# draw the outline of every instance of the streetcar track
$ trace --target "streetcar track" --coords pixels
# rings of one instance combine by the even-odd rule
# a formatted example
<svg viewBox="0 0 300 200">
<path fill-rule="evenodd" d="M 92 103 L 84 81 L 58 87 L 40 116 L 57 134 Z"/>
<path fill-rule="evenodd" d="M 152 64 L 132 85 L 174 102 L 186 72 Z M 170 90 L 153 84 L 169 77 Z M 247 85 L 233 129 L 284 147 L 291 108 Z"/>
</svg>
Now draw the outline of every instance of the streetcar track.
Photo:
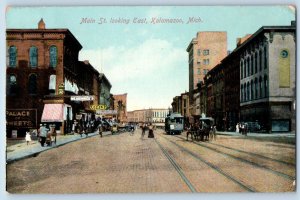
<svg viewBox="0 0 300 200">
<path fill-rule="evenodd" d="M 271 161 L 276 162 L 287 165 L 291 166 L 295 166 L 295 164 L 293 163 L 288 162 L 280 160 L 279 160 L 265 156 L 258 154 L 250 152 L 245 151 L 238 149 L 229 147 L 224 145 L 211 143 L 209 143 L 207 144 L 218 146 L 234 151 L 250 155 L 255 157 L 259 157 L 263 159 L 266 159 Z M 181 139 L 185 139 L 185 138 L 177 136 L 174 136 Z M 192 142 L 198 144 L 194 141 L 192 141 Z"/>
<path fill-rule="evenodd" d="M 270 168 L 259 164 L 242 158 L 228 154 L 216 149 L 199 143 L 194 142 L 192 143 L 202 147 L 206 148 L 212 151 L 214 151 L 225 156 L 229 157 L 244 163 L 260 168 L 264 170 L 266 170 L 274 174 L 290 180 L 295 180 L 295 177 L 289 175 L 272 169 Z M 181 139 L 184 139 L 178 136 L 174 136 Z"/>
<path fill-rule="evenodd" d="M 250 155 L 255 157 L 259 157 L 263 159 L 266 159 L 271 161 L 276 162 L 287 165 L 291 166 L 295 166 L 295 164 L 293 163 L 288 162 L 280 160 L 274 159 L 269 157 L 254 153 L 250 152 L 247 152 L 242 150 L 229 147 L 228 147 L 224 145 L 219 144 L 209 143 L 209 144 L 222 147 L 227 149 L 242 153 Z"/>
<path fill-rule="evenodd" d="M 184 181 L 191 191 L 192 192 L 197 192 L 197 191 L 190 181 L 188 179 L 183 172 L 181 168 L 176 162 L 170 155 L 165 148 L 163 148 L 161 144 L 155 139 L 155 141 L 158 145 L 166 157 L 170 162 L 175 169 L 178 173 L 182 179 Z"/>
<path fill-rule="evenodd" d="M 205 160 L 198 155 L 197 155 L 194 153 L 183 147 L 168 139 L 164 136 L 162 136 L 164 139 L 170 142 L 176 146 L 181 150 L 189 154 L 193 157 L 205 164 L 209 167 L 216 171 L 220 174 L 224 176 L 238 185 L 244 189 L 250 192 L 256 192 L 255 188 L 248 186 L 235 178 L 221 169 L 215 165 Z"/>
</svg>

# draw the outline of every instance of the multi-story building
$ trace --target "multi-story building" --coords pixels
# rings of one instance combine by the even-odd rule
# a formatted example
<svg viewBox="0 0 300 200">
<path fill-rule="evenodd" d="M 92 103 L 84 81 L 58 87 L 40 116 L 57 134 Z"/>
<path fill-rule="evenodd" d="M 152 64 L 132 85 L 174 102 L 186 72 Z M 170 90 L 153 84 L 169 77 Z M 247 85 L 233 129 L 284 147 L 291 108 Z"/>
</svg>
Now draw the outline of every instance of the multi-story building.
<svg viewBox="0 0 300 200">
<path fill-rule="evenodd" d="M 112 86 L 108 79 L 107 78 L 104 73 L 100 73 L 99 75 L 100 81 L 100 90 L 99 101 L 99 105 L 105 105 L 107 109 L 110 109 L 111 105 L 111 96 L 110 91 Z"/>
<path fill-rule="evenodd" d="M 220 63 L 221 60 L 226 57 L 227 53 L 227 33 L 219 31 L 220 32 L 198 32 L 195 39 L 194 37 L 186 49 L 189 55 L 189 91 L 190 99 L 189 97 L 190 105 L 190 114 L 195 116 L 194 110 L 193 93 L 196 88 L 198 83 L 204 80 L 204 76 L 215 66 Z"/>
<path fill-rule="evenodd" d="M 159 127 L 163 127 L 164 125 L 165 119 L 169 113 L 169 109 L 162 109 L 150 108 L 148 109 L 136 110 L 128 112 L 127 111 L 128 122 L 143 123 L 151 123 L 156 126 Z"/>
<path fill-rule="evenodd" d="M 225 97 L 225 83 L 224 68 L 222 64 L 218 64 L 218 65 L 214 67 L 211 71 L 209 71 L 206 77 L 207 91 L 207 111 L 206 116 L 215 118 L 214 119 L 218 130 L 223 130 L 225 129 L 226 119 L 226 115 L 224 103 Z"/>
<path fill-rule="evenodd" d="M 269 131 L 286 131 L 295 130 L 295 92 L 296 87 L 295 83 L 296 73 L 296 28 L 293 21 L 291 26 L 264 26 L 256 32 L 237 48 L 236 52 L 239 52 L 240 58 L 240 95 L 241 121 L 257 121 Z"/>
<path fill-rule="evenodd" d="M 127 93 L 123 94 L 121 94 L 113 95 L 114 101 L 114 108 L 117 112 L 118 113 L 117 116 L 117 120 L 123 123 L 123 122 L 127 122 Z"/>
<path fill-rule="evenodd" d="M 134 111 L 128 111 L 127 114 L 127 118 L 128 122 L 135 122 L 134 113 Z"/>
<path fill-rule="evenodd" d="M 181 104 L 182 106 L 181 101 L 181 96 L 176 96 L 175 98 L 174 96 L 172 103 L 171 102 L 172 107 L 172 111 L 175 113 L 181 113 Z"/>
<path fill-rule="evenodd" d="M 295 65 L 295 26 L 292 22 L 292 26 L 264 26 L 253 34 L 238 40 L 236 49 L 225 58 L 212 70 L 205 76 L 200 95 L 200 106 L 206 115 L 214 117 L 217 125 L 218 129 L 234 130 L 236 123 L 241 122 L 247 122 L 250 130 L 260 129 L 271 132 L 282 131 L 295 131 Z M 206 110 L 201 107 L 206 105 Z"/>
<path fill-rule="evenodd" d="M 78 62 L 78 54 L 82 47 L 78 41 L 68 29 L 47 29 L 45 24 L 42 19 L 38 25 L 38 29 L 7 29 L 6 33 L 7 47 L 7 90 L 6 92 L 7 136 L 10 137 L 13 131 L 18 133 L 18 136 L 22 137 L 28 129 L 37 129 L 40 123 L 54 123 L 58 132 L 63 133 L 68 133 L 73 119 L 78 112 L 88 110 L 83 102 L 76 102 L 71 100 L 70 96 L 83 94 L 88 95 L 93 95 L 96 100 L 99 89 L 97 73 L 92 66 L 87 66 L 83 69 L 82 63 Z M 80 73 L 84 70 L 84 76 Z"/>
</svg>

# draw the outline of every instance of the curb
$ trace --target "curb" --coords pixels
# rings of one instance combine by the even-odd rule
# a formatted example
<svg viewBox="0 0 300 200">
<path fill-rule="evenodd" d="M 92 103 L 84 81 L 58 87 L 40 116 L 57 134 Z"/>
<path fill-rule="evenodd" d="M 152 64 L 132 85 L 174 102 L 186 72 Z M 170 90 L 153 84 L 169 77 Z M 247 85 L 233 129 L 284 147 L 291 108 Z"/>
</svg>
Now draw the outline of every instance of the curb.
<svg viewBox="0 0 300 200">
<path fill-rule="evenodd" d="M 41 153 L 47 151 L 51 149 L 60 147 L 67 144 L 78 141 L 79 140 L 86 139 L 91 137 L 98 136 L 99 134 L 95 132 L 88 134 L 91 136 L 87 137 L 83 137 L 77 138 L 73 140 L 68 141 L 54 146 L 48 147 L 44 149 L 42 149 L 36 152 L 33 152 L 27 155 L 17 158 L 10 159 L 6 160 L 6 164 L 10 164 L 15 162 L 18 161 L 28 158 L 33 157 L 35 157 Z M 106 134 L 104 135 L 103 133 L 103 137 L 106 136 L 107 136 L 111 134 Z M 7 155 L 6 156 L 7 158 Z"/>
</svg>

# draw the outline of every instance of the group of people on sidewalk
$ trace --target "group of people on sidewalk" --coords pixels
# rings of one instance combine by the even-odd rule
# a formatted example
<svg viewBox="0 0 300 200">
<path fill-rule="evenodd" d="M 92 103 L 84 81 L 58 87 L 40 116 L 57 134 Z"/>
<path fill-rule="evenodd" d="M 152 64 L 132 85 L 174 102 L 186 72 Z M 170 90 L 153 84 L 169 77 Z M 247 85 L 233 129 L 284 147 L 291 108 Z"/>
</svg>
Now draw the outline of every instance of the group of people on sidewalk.
<svg viewBox="0 0 300 200">
<path fill-rule="evenodd" d="M 53 146 L 51 145 L 56 144 L 56 141 L 57 133 L 55 129 L 55 125 L 50 125 L 49 128 L 50 128 L 49 130 L 46 126 L 46 124 L 40 124 L 40 127 L 38 131 L 38 140 L 40 143 L 42 147 L 44 147 L 46 143 L 47 146 Z"/>
<path fill-rule="evenodd" d="M 50 129 L 49 130 L 46 126 L 46 124 L 40 124 L 40 128 L 38 129 L 37 134 L 35 129 L 35 134 L 33 131 L 32 133 L 29 131 L 26 132 L 25 140 L 27 145 L 28 145 L 31 143 L 32 139 L 32 134 L 37 135 L 38 140 L 43 148 L 47 143 L 47 146 L 52 146 L 52 144 L 56 144 L 56 139 L 57 133 L 55 129 L 55 125 L 54 124 L 49 126 Z"/>
<path fill-rule="evenodd" d="M 241 133 L 243 135 L 247 136 L 248 130 L 248 124 L 246 123 L 237 123 L 236 128 L 236 133 Z"/>
<path fill-rule="evenodd" d="M 141 138 L 145 138 L 144 137 L 146 133 L 146 130 L 148 130 L 148 138 L 154 138 L 154 134 L 153 130 L 154 128 L 151 122 L 148 126 L 148 124 L 144 124 L 141 126 L 142 130 Z"/>
</svg>

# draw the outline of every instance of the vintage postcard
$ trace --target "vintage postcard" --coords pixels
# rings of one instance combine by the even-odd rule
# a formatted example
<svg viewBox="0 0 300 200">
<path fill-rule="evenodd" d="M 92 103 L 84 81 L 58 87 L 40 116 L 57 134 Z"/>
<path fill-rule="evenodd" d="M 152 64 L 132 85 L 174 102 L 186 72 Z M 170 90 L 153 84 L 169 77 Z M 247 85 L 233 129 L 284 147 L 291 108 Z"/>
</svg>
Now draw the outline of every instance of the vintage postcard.
<svg viewBox="0 0 300 200">
<path fill-rule="evenodd" d="M 134 193 L 269 193 L 296 192 L 296 7 L 288 5 L 270 6 L 71 6 L 27 7 L 9 6 L 6 10 L 6 148 L 6 189 L 9 194 L 25 194 Z"/>
</svg>

